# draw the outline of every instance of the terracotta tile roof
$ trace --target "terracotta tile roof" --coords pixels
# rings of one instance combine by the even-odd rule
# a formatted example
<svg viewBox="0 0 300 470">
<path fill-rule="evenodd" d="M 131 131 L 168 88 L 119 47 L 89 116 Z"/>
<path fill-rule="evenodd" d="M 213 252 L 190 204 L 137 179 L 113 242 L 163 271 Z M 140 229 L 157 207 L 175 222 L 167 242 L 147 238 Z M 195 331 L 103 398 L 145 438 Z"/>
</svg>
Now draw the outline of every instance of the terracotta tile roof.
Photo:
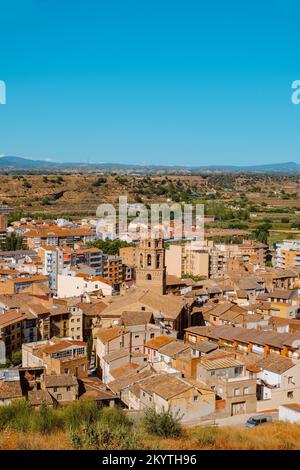
<svg viewBox="0 0 300 470">
<path fill-rule="evenodd" d="M 161 336 L 157 336 L 157 337 L 152 339 L 145 343 L 145 347 L 152 348 L 150 349 L 158 350 L 164 346 L 174 341 L 174 338 L 169 336 L 162 335 Z"/>
<path fill-rule="evenodd" d="M 23 292 L 20 293 L 14 294 L 4 294 L 0 295 L 0 302 L 2 303 L 6 306 L 11 308 L 15 308 L 23 306 L 27 301 L 31 302 L 35 299 L 30 295 Z"/>
<path fill-rule="evenodd" d="M 285 372 L 291 368 L 295 365 L 291 359 L 278 355 L 269 355 L 259 360 L 256 364 L 256 366 L 263 370 L 266 370 L 277 374 L 281 374 Z"/>
<path fill-rule="evenodd" d="M 167 374 L 160 374 L 156 376 L 151 378 L 140 384 L 140 388 L 148 393 L 152 395 L 156 394 L 163 398 L 163 399 L 168 400 L 189 390 L 194 387 L 191 384 L 187 383 L 180 379 L 171 375 Z"/>
<path fill-rule="evenodd" d="M 290 299 L 296 292 L 295 290 L 274 290 L 274 291 L 267 294 L 268 297 L 272 299 L 278 298 L 286 300 Z"/>
<path fill-rule="evenodd" d="M 223 368 L 236 367 L 241 367 L 245 364 L 231 356 L 224 355 L 218 357 L 218 356 L 214 358 L 207 358 L 201 359 L 200 366 L 208 370 L 223 369 Z"/>
<path fill-rule="evenodd" d="M 78 306 L 82 311 L 84 315 L 89 316 L 100 316 L 102 312 L 107 306 L 108 305 L 104 302 L 102 301 L 98 301 L 94 303 L 79 303 Z"/>
<path fill-rule="evenodd" d="M 22 283 L 27 283 L 43 281 L 49 281 L 49 276 L 45 275 L 35 275 L 31 276 L 25 276 L 14 279 L 11 280 L 11 282 L 15 284 Z"/>
<path fill-rule="evenodd" d="M 51 405 L 53 404 L 53 399 L 47 390 L 32 390 L 28 392 L 28 399 L 31 405 L 36 406 L 38 406 L 44 403 L 44 404 Z"/>
<path fill-rule="evenodd" d="M 168 286 L 177 285 L 182 286 L 182 287 L 186 285 L 186 284 L 185 280 L 183 280 L 178 277 L 174 275 L 167 275 L 166 278 L 166 285 Z"/>
<path fill-rule="evenodd" d="M 44 238 L 49 237 L 61 237 L 84 236 L 95 236 L 95 232 L 86 229 L 74 228 L 65 229 L 55 226 L 54 226 L 49 229 L 43 229 L 35 230 L 37 229 L 30 230 L 24 233 L 23 237 L 27 238 L 38 237 Z"/>
<path fill-rule="evenodd" d="M 0 384 L 0 400 L 17 398 L 21 398 L 22 396 L 22 391 L 20 383 L 20 381 L 2 381 L 1 379 Z"/>
<path fill-rule="evenodd" d="M 136 372 L 140 367 L 140 366 L 141 365 L 130 362 L 118 368 L 112 370 L 110 374 L 115 379 L 119 379 L 121 378 L 129 375 Z"/>
<path fill-rule="evenodd" d="M 128 350 L 124 348 L 121 348 L 103 356 L 103 360 L 107 363 L 113 362 L 114 361 L 128 356 L 128 360 L 130 355 Z"/>
<path fill-rule="evenodd" d="M 51 354 L 68 348 L 72 346 L 86 347 L 86 343 L 81 341 L 73 340 L 65 340 L 61 339 L 63 340 L 59 340 L 53 344 L 47 345 L 42 348 L 44 353 L 49 354 Z"/>
<path fill-rule="evenodd" d="M 44 378 L 46 388 L 55 387 L 61 387 L 78 385 L 78 382 L 76 377 L 70 374 L 62 374 L 58 375 L 45 375 Z"/>
<path fill-rule="evenodd" d="M 18 312 L 15 310 L 10 310 L 2 314 L 0 314 L 0 329 L 15 324 L 24 320 L 28 317 L 27 316 L 24 312 Z"/>
<path fill-rule="evenodd" d="M 129 311 L 132 304 L 134 311 L 139 310 L 143 307 L 147 307 L 147 309 L 155 313 L 161 311 L 166 319 L 176 319 L 183 309 L 186 302 L 183 298 L 171 294 L 165 295 L 154 294 L 151 290 L 145 290 L 138 288 L 132 288 L 127 291 L 125 295 L 114 298 L 108 306 L 104 313 L 118 312 L 122 314 L 124 310 Z"/>
<path fill-rule="evenodd" d="M 121 325 L 129 326 L 138 325 L 144 325 L 150 323 L 153 319 L 153 314 L 152 312 L 144 311 L 124 311 L 121 316 L 119 323 Z"/>
<path fill-rule="evenodd" d="M 292 410 L 300 413 L 300 404 L 298 403 L 290 403 L 286 404 L 283 404 L 279 406 L 283 406 Z"/>
<path fill-rule="evenodd" d="M 139 373 L 133 372 L 132 374 L 128 374 L 128 375 L 112 381 L 107 384 L 108 388 L 113 392 L 117 394 L 118 394 L 123 390 L 137 383 L 139 383 L 151 376 L 156 375 L 156 372 L 152 370 L 146 370 L 146 371 Z"/>
<path fill-rule="evenodd" d="M 186 350 L 191 348 L 191 345 L 188 343 L 184 343 L 183 341 L 175 340 L 171 342 L 170 342 L 159 349 L 159 353 L 165 355 L 165 356 L 174 357 L 178 354 Z"/>
<path fill-rule="evenodd" d="M 128 332 L 124 327 L 116 326 L 117 327 L 107 328 L 98 328 L 94 330 L 95 334 L 95 335 L 102 343 L 106 343 Z"/>
<path fill-rule="evenodd" d="M 99 282 L 104 283 L 111 286 L 112 284 L 111 282 L 104 278 L 99 276 L 92 277 L 85 273 L 78 273 L 77 272 L 76 277 L 84 278 L 86 281 L 93 282 Z"/>
</svg>

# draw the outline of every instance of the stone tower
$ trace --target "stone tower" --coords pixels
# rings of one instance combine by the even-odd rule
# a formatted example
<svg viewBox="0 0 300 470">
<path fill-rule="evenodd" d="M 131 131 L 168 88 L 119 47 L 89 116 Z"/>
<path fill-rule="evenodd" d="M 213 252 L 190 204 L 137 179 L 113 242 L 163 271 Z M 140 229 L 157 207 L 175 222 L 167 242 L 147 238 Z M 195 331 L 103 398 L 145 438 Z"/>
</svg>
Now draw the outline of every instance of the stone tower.
<svg viewBox="0 0 300 470">
<path fill-rule="evenodd" d="M 162 238 L 157 239 L 141 239 L 139 247 L 136 252 L 136 285 L 137 287 L 150 289 L 155 292 L 162 295 L 166 293 L 166 278 L 165 255 L 164 243 Z"/>
</svg>

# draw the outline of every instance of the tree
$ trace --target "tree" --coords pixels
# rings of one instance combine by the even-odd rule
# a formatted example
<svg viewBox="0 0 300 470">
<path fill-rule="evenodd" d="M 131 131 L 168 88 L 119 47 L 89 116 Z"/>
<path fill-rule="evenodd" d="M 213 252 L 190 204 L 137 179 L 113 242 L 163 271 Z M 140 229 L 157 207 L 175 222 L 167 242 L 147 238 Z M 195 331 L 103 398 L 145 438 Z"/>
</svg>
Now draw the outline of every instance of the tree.
<svg viewBox="0 0 300 470">
<path fill-rule="evenodd" d="M 102 250 L 104 254 L 111 255 L 115 255 L 119 254 L 119 249 L 123 247 L 131 246 L 132 245 L 124 241 L 118 239 L 114 239 L 116 240 L 98 240 L 89 244 L 91 246 L 96 247 Z"/>
<path fill-rule="evenodd" d="M 271 223 L 267 222 L 265 222 L 257 226 L 253 233 L 254 233 L 255 238 L 260 242 L 266 244 L 268 244 L 269 232 L 272 226 Z"/>
<path fill-rule="evenodd" d="M 91 356 L 93 348 L 93 339 L 92 335 L 88 338 L 87 345 L 87 356 L 89 362 L 91 360 Z"/>
<path fill-rule="evenodd" d="M 12 232 L 11 234 L 6 237 L 4 244 L 4 249 L 8 251 L 15 251 L 23 248 L 23 241 L 22 237 L 18 236 L 17 236 L 15 232 Z"/>
<path fill-rule="evenodd" d="M 17 351 L 16 351 L 11 354 L 11 359 L 10 357 L 11 363 L 15 366 L 21 364 L 22 360 L 22 352 L 23 351 L 19 350 Z"/>
</svg>

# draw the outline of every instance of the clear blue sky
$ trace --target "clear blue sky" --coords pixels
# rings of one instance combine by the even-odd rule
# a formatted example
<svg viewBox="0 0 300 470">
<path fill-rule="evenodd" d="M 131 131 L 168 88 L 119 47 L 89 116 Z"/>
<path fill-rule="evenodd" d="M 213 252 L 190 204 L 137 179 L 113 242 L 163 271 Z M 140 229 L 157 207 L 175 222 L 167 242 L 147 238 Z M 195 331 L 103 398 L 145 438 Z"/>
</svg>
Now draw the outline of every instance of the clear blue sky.
<svg viewBox="0 0 300 470">
<path fill-rule="evenodd" d="M 300 2 L 295 0 L 218 0 L 58 0 L 9 0 L 0 4 L 0 78 L 7 84 L 7 104 L 0 107 L 0 154 L 64 161 L 116 162 L 166 164 L 244 164 L 292 161 L 300 162 L 300 106 L 291 105 L 291 82 L 300 78 Z"/>
</svg>

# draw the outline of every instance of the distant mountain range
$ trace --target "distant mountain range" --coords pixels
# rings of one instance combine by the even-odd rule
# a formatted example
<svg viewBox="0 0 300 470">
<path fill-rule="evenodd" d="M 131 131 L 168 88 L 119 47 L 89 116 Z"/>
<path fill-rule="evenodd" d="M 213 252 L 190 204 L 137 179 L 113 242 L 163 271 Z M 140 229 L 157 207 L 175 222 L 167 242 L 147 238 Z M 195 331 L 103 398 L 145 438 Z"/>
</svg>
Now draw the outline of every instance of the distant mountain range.
<svg viewBox="0 0 300 470">
<path fill-rule="evenodd" d="M 2 173 L 6 170 L 7 172 L 21 170 L 28 170 L 32 169 L 36 171 L 40 169 L 64 169 L 65 171 L 69 168 L 90 168 L 90 170 L 97 168 L 102 169 L 115 169 L 136 172 L 140 172 L 147 173 L 147 170 L 157 172 L 162 171 L 191 174 L 198 173 L 218 173 L 222 172 L 231 173 L 255 173 L 300 174 L 300 164 L 294 162 L 290 162 L 269 164 L 245 166 L 223 165 L 177 166 L 151 165 L 141 165 L 113 163 L 103 163 L 57 162 L 41 160 L 34 160 L 26 158 L 14 156 L 4 156 L 0 158 L 0 168 Z"/>
</svg>

